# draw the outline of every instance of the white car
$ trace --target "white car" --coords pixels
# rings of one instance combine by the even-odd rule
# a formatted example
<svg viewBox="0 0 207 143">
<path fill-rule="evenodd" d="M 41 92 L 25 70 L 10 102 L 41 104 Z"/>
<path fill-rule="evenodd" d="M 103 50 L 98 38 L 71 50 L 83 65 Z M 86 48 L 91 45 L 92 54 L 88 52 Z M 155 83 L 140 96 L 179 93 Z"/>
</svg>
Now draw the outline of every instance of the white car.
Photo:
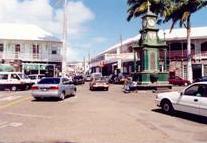
<svg viewBox="0 0 207 143">
<path fill-rule="evenodd" d="M 31 74 L 33 75 L 28 75 L 28 76 L 30 79 L 32 83 L 37 84 L 41 79 L 45 77 L 45 75 L 43 74 Z"/>
<path fill-rule="evenodd" d="M 190 85 L 181 92 L 171 92 L 161 93 L 156 96 L 156 98 L 157 106 L 161 107 L 162 110 L 166 113 L 171 113 L 175 110 L 189 113 L 203 116 L 207 116 L 207 82 L 198 82 Z"/>
</svg>

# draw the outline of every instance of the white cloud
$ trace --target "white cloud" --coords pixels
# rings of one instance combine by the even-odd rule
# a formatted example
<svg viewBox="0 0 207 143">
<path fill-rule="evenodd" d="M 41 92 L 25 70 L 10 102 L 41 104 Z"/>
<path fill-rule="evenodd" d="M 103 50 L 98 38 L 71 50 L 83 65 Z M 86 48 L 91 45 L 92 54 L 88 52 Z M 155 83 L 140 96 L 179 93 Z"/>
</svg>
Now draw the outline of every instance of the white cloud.
<svg viewBox="0 0 207 143">
<path fill-rule="evenodd" d="M 61 36 L 58 38 L 62 38 L 62 34 L 63 30 L 62 31 L 63 23 L 63 9 L 60 9 L 54 8 L 49 4 L 49 0 L 22 0 L 20 3 L 19 0 L 0 0 L 0 22 L 3 23 L 8 23 L 12 22 L 19 23 L 23 23 L 34 24 L 39 26 L 47 31 L 48 31 L 56 35 Z M 68 31 L 70 35 L 70 36 L 74 36 L 78 37 L 88 30 L 86 25 L 85 24 L 90 21 L 94 19 L 95 17 L 94 13 L 80 1 L 69 1 L 67 6 L 68 12 Z M 68 51 L 76 53 L 75 52 L 74 50 L 70 50 Z"/>
</svg>

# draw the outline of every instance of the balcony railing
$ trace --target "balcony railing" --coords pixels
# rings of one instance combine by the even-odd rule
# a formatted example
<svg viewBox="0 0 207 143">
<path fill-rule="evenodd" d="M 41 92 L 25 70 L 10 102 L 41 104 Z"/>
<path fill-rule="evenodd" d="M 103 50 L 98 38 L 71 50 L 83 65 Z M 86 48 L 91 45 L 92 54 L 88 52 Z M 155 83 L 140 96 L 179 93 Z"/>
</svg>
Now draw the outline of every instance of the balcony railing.
<svg viewBox="0 0 207 143">
<path fill-rule="evenodd" d="M 7 59 L 17 60 L 30 61 L 36 61 L 51 62 L 60 62 L 62 58 L 61 59 L 61 55 L 57 54 L 56 55 L 48 54 L 39 54 L 23 53 L 5 53 L 6 56 L 3 56 Z M 1 57 L 1 53 L 0 55 Z"/>
<path fill-rule="evenodd" d="M 167 54 L 167 58 L 174 59 L 180 59 L 187 58 L 187 50 L 182 50 L 184 51 L 180 50 L 175 50 L 177 51 L 171 51 L 169 52 L 168 50 Z M 191 52 L 192 58 L 200 57 L 200 54 L 202 58 L 206 57 L 207 59 L 207 50 L 205 53 L 197 54 L 196 54 L 194 50 L 192 51 Z M 164 51 L 160 51 L 160 58 L 164 58 Z"/>
</svg>

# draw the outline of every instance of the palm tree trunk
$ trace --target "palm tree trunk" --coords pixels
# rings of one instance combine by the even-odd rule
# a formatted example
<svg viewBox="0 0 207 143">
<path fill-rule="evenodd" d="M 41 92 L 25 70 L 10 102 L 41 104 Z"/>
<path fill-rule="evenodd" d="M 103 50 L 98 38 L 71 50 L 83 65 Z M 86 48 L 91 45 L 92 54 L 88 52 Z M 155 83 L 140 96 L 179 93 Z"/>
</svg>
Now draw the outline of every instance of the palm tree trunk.
<svg viewBox="0 0 207 143">
<path fill-rule="evenodd" d="M 191 83 L 193 81 L 192 68 L 192 63 L 191 60 L 192 62 L 191 55 L 191 38 L 190 40 L 191 31 L 190 16 L 189 16 L 187 20 L 187 78 Z"/>
</svg>

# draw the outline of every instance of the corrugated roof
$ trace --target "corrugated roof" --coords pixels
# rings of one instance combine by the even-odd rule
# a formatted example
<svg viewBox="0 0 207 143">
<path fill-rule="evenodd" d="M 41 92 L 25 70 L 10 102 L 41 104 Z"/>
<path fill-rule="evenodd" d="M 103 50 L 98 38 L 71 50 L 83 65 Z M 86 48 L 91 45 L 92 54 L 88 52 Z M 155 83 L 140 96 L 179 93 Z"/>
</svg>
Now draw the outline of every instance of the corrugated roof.
<svg viewBox="0 0 207 143">
<path fill-rule="evenodd" d="M 0 23 L 0 39 L 18 40 L 29 40 L 46 41 L 53 41 L 62 42 L 52 34 L 48 32 L 47 32 L 39 27 L 35 25 L 29 24 L 25 24 L 7 23 Z"/>
</svg>

